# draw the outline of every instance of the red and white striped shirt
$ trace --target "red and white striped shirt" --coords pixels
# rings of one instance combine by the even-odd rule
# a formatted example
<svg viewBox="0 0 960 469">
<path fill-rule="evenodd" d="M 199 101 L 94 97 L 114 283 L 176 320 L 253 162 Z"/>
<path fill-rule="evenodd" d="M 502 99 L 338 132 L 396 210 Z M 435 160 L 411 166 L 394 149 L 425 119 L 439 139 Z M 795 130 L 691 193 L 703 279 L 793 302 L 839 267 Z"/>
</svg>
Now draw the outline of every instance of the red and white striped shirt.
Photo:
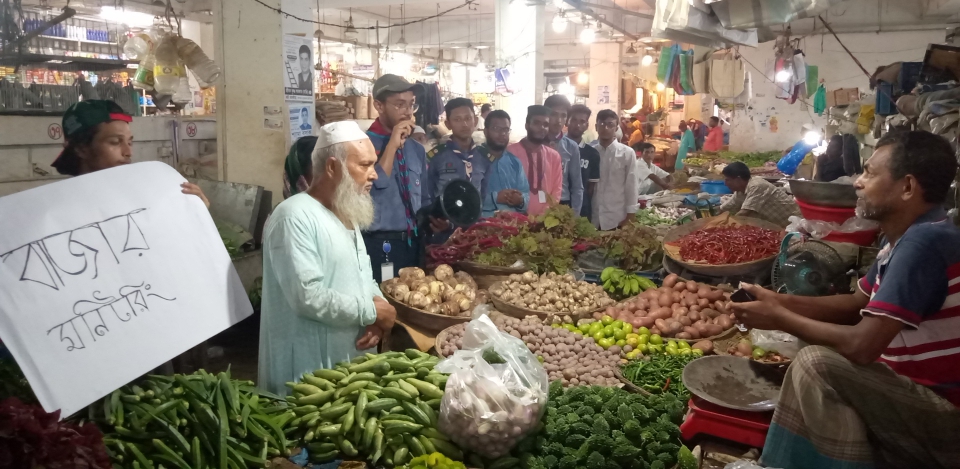
<svg viewBox="0 0 960 469">
<path fill-rule="evenodd" d="M 879 359 L 899 374 L 911 378 L 914 382 L 928 387 L 960 407 L 960 230 L 946 219 L 943 210 L 938 208 L 919 218 L 893 246 L 885 246 L 867 275 L 859 280 L 859 288 L 871 298 L 861 314 L 883 315 L 901 321 L 905 326 L 889 345 Z"/>
</svg>

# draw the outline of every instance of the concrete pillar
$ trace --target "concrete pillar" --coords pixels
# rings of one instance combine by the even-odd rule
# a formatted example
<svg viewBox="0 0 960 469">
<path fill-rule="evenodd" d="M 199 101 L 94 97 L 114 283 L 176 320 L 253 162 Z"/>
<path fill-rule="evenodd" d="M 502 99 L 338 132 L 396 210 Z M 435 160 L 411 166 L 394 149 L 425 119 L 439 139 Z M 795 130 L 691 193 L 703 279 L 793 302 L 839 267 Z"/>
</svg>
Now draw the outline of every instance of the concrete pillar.
<svg viewBox="0 0 960 469">
<path fill-rule="evenodd" d="M 216 2 L 215 20 L 216 56 L 222 70 L 222 79 L 216 86 L 218 154 L 221 179 L 225 181 L 259 185 L 273 192 L 273 204 L 282 200 L 282 172 L 287 146 L 287 131 L 283 125 L 278 129 L 270 128 L 269 123 L 286 121 L 284 114 L 282 36 L 281 20 L 279 15 L 262 7 L 242 2 L 220 0 Z M 280 0 L 264 0 L 270 6 L 279 7 Z"/>
<path fill-rule="evenodd" d="M 523 128 L 528 106 L 541 103 L 545 84 L 543 71 L 544 29 L 546 23 L 543 4 L 531 5 L 519 0 L 496 0 L 495 9 L 495 50 L 496 66 L 501 69 L 509 65 L 513 85 L 518 91 L 509 97 L 497 97 L 496 108 L 506 110 L 511 116 L 514 137 L 526 135 Z"/>
<path fill-rule="evenodd" d="M 590 45 L 589 90 L 589 96 L 587 105 L 592 111 L 592 119 L 595 119 L 596 115 L 600 110 L 611 109 L 620 114 L 621 50 L 621 43 L 609 43 L 595 43 Z"/>
</svg>

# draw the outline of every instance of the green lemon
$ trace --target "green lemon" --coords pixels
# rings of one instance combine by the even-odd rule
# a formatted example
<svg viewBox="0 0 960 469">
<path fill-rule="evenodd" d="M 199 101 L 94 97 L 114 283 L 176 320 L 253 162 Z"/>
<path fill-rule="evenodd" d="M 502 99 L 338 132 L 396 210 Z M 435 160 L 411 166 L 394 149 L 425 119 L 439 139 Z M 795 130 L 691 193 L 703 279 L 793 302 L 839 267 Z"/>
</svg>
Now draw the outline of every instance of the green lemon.
<svg viewBox="0 0 960 469">
<path fill-rule="evenodd" d="M 602 348 L 607 349 L 615 344 L 614 340 L 611 338 L 603 338 L 605 339 L 601 339 L 598 343 Z"/>
<path fill-rule="evenodd" d="M 586 334 L 590 329 L 592 323 L 583 323 L 579 325 L 578 329 L 582 332 Z"/>
<path fill-rule="evenodd" d="M 625 340 L 627 335 L 626 332 L 621 329 L 619 329 L 614 331 L 614 338 L 618 340 Z"/>
<path fill-rule="evenodd" d="M 615 343 L 615 345 L 622 347 L 623 347 L 627 344 L 626 340 L 620 339 L 622 340 L 617 340 Z"/>
<path fill-rule="evenodd" d="M 663 349 L 662 345 L 661 345 L 652 344 L 647 346 L 649 353 L 653 354 L 662 353 Z"/>
<path fill-rule="evenodd" d="M 669 341 L 668 339 L 667 345 L 668 347 L 672 346 L 673 347 L 678 347 L 677 341 L 676 340 L 670 339 Z"/>
<path fill-rule="evenodd" d="M 752 357 L 757 360 L 761 359 L 766 355 L 766 351 L 761 348 L 757 347 L 753 350 L 752 355 Z"/>
<path fill-rule="evenodd" d="M 658 334 L 654 334 L 649 337 L 649 343 L 653 345 L 663 345 L 663 341 L 662 337 Z"/>
<path fill-rule="evenodd" d="M 641 352 L 638 350 L 634 350 L 626 354 L 626 359 L 631 360 L 638 358 L 638 357 Z"/>
<path fill-rule="evenodd" d="M 624 324 L 622 320 L 615 320 L 611 325 L 616 329 L 622 329 L 623 325 Z"/>
<path fill-rule="evenodd" d="M 648 353 L 649 349 L 647 344 L 638 344 L 635 350 L 639 352 L 644 354 Z"/>
<path fill-rule="evenodd" d="M 691 348 L 689 343 L 685 341 L 679 341 L 678 344 L 678 348 L 683 349 L 689 349 Z"/>
<path fill-rule="evenodd" d="M 545 360 L 543 356 L 538 355 L 537 357 L 539 362 L 542 364 Z"/>
<path fill-rule="evenodd" d="M 571 324 L 566 324 L 562 327 L 565 329 L 571 332 L 575 332 L 579 330 L 575 325 Z"/>
<path fill-rule="evenodd" d="M 603 330 L 603 325 L 599 322 L 595 322 L 590 324 L 590 326 L 587 333 L 592 336 L 599 332 Z"/>
<path fill-rule="evenodd" d="M 699 357 L 703 356 L 704 354 L 703 350 L 699 349 L 691 349 L 694 356 Z"/>
<path fill-rule="evenodd" d="M 635 347 L 639 344 L 639 339 L 635 337 L 631 337 L 627 336 L 625 340 L 626 344 Z"/>
<path fill-rule="evenodd" d="M 626 333 L 629 334 L 633 333 L 633 328 L 632 324 L 628 323 L 624 323 L 621 329 L 622 330 Z"/>
<path fill-rule="evenodd" d="M 603 334 L 607 337 L 613 337 L 616 330 L 612 325 L 608 325 L 603 328 Z"/>
<path fill-rule="evenodd" d="M 607 326 L 613 323 L 614 319 L 610 316 L 609 315 L 605 315 L 601 317 L 601 322 L 603 326 Z"/>
<path fill-rule="evenodd" d="M 648 343 L 650 336 L 648 335 L 640 335 L 637 341 L 639 346 L 639 344 L 647 344 L 649 344 Z"/>
<path fill-rule="evenodd" d="M 679 354 L 679 350 L 675 347 L 671 347 L 667 346 L 665 350 L 667 354 L 674 356 L 678 355 Z"/>
<path fill-rule="evenodd" d="M 601 340 L 605 339 L 605 336 L 601 330 L 591 335 L 595 341 L 599 344 Z"/>
<path fill-rule="evenodd" d="M 649 330 L 647 327 L 640 327 L 637 331 L 638 334 L 643 335 L 650 335 L 650 331 Z"/>
</svg>

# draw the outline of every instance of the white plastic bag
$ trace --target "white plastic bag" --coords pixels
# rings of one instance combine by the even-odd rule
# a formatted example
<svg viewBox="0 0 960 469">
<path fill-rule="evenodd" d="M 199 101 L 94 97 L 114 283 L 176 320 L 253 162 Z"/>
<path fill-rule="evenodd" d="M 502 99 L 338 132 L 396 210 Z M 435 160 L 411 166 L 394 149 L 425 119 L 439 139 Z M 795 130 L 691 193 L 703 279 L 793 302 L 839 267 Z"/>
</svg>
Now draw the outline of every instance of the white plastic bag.
<svg viewBox="0 0 960 469">
<path fill-rule="evenodd" d="M 879 228 L 879 224 L 874 221 L 856 217 L 852 217 L 841 224 L 819 220 L 810 220 L 795 216 L 789 217 L 789 224 L 786 229 L 787 232 L 797 232 L 807 234 L 816 239 L 821 239 L 833 232 L 850 233 L 871 230 Z"/>
<path fill-rule="evenodd" d="M 441 404 L 438 428 L 461 447 L 489 458 L 498 458 L 508 453 L 513 446 L 536 427 L 546 406 L 549 385 L 547 373 L 538 360 L 521 340 L 499 331 L 488 316 L 483 315 L 467 324 L 462 341 L 462 349 L 437 364 L 436 370 L 450 374 Z"/>
<path fill-rule="evenodd" d="M 797 337 L 781 331 L 776 331 L 753 329 L 749 332 L 749 337 L 753 345 L 769 352 L 774 351 L 788 358 L 794 358 L 801 348 Z"/>
</svg>

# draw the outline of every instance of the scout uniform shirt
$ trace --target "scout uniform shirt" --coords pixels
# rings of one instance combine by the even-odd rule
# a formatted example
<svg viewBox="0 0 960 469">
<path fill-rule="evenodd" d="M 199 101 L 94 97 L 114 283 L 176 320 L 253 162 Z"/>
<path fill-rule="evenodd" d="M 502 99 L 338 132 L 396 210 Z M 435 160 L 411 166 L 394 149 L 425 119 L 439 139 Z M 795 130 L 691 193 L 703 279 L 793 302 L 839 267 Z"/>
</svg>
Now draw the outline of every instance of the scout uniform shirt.
<svg viewBox="0 0 960 469">
<path fill-rule="evenodd" d="M 443 144 L 439 145 L 428 154 L 428 171 L 427 184 L 425 190 L 425 199 L 432 200 L 440 195 L 448 183 L 457 179 L 470 181 L 483 197 L 486 189 L 485 177 L 492 163 L 478 151 L 479 147 L 473 144 L 470 149 L 465 151 L 460 148 L 455 141 L 451 140 Z"/>
</svg>

